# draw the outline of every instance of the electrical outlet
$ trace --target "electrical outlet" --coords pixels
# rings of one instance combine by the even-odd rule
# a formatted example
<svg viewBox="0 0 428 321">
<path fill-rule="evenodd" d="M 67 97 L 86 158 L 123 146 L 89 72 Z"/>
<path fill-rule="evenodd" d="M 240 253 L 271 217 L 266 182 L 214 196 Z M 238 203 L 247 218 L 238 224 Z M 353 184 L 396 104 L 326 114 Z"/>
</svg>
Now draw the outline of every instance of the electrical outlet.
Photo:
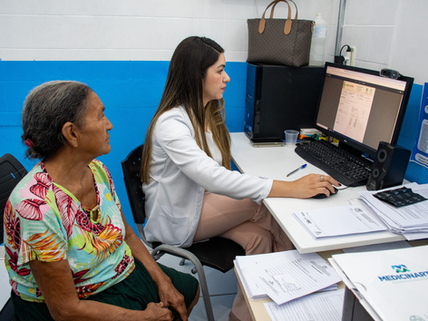
<svg viewBox="0 0 428 321">
<path fill-rule="evenodd" d="M 354 46 L 350 46 L 351 50 L 349 65 L 354 66 L 355 66 L 356 52 L 356 47 Z"/>
</svg>

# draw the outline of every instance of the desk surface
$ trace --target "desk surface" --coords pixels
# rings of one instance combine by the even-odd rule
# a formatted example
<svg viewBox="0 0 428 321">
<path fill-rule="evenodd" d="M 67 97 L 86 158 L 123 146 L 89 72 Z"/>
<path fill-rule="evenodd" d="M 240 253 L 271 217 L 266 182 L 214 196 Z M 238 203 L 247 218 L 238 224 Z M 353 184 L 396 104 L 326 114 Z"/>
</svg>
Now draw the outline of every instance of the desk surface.
<svg viewBox="0 0 428 321">
<path fill-rule="evenodd" d="M 300 253 L 307 253 L 327 251 L 374 244 L 405 240 L 403 236 L 387 232 L 378 232 L 335 237 L 318 240 L 312 237 L 305 229 L 293 216 L 293 212 L 300 210 L 346 206 L 348 200 L 359 197 L 359 192 L 366 190 L 365 186 L 353 188 L 348 188 L 329 198 L 321 199 L 266 198 L 264 203 L 281 226 Z M 327 174 L 309 163 L 305 169 L 301 170 L 289 177 L 285 175 L 307 162 L 294 152 L 294 147 L 285 146 L 275 147 L 253 147 L 244 133 L 231 133 L 232 143 L 231 149 L 234 162 L 241 171 L 250 175 L 266 177 L 279 180 L 292 181 L 311 173 Z"/>
</svg>

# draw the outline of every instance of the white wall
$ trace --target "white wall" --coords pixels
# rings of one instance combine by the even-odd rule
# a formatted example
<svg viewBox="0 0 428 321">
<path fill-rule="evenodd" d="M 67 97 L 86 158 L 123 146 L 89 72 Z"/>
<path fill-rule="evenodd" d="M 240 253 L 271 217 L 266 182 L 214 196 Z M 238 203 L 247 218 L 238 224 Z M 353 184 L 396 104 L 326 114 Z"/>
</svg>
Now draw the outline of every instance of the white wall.
<svg viewBox="0 0 428 321">
<path fill-rule="evenodd" d="M 228 61 L 246 61 L 247 29 L 246 19 L 259 17 L 270 0 L 89 0 L 0 0 L 0 59 L 5 60 L 169 60 L 174 49 L 181 40 L 190 35 L 204 35 L 217 41 L 226 49 Z M 297 0 L 300 9 L 299 18 L 314 19 L 316 12 L 324 12 L 328 20 L 331 0 L 313 0 L 307 1 Z M 287 6 L 283 2 L 277 8 L 275 17 L 285 17 Z"/>
<path fill-rule="evenodd" d="M 428 11 L 428 1 L 424 0 L 347 0 L 345 23 L 342 42 L 356 47 L 357 66 L 378 70 L 385 68 L 389 68 L 397 70 L 401 73 L 415 78 L 415 83 L 422 84 L 428 80 L 428 63 L 426 58 L 428 47 L 428 39 L 426 31 L 426 19 Z"/>
<path fill-rule="evenodd" d="M 226 56 L 229 61 L 246 61 L 247 31 L 246 19 L 260 17 L 269 0 L 67 0 L 0 0 L 0 59 L 5 60 L 169 60 L 174 49 L 181 40 L 190 35 L 203 35 L 214 39 L 226 49 Z M 427 81 L 428 64 L 425 58 L 428 47 L 425 22 L 428 9 L 428 0 L 347 0 L 347 6 L 342 44 L 346 43 L 357 48 L 357 66 L 375 69 L 390 68 L 398 70 L 403 74 L 415 77 L 415 82 L 421 84 Z M 321 12 L 329 25 L 328 38 L 326 44 L 326 59 L 332 62 L 335 48 L 338 9 L 340 0 L 295 0 L 299 7 L 299 19 L 314 19 L 316 13 Z M 286 6 L 283 2 L 277 8 L 275 17 L 286 17 Z"/>
</svg>

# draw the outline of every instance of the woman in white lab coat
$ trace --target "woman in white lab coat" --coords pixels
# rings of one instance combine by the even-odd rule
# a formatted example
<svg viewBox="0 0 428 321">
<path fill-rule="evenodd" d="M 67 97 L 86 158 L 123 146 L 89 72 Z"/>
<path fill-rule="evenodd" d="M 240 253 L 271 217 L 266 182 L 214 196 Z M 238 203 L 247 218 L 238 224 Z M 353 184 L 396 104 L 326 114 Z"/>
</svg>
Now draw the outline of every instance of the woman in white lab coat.
<svg viewBox="0 0 428 321">
<path fill-rule="evenodd" d="M 158 108 L 147 131 L 141 169 L 143 188 L 146 198 L 146 211 L 148 219 L 145 228 L 146 236 L 149 241 L 158 241 L 187 248 L 194 242 L 217 236 L 228 238 L 241 245 L 248 254 L 258 254 L 293 249 L 292 244 L 279 225 L 261 202 L 265 197 L 285 197 L 308 198 L 320 193 L 330 194 L 334 190 L 331 184 L 339 184 L 331 177 L 311 174 L 292 182 L 276 181 L 266 178 L 254 177 L 231 170 L 230 138 L 224 119 L 224 105 L 223 94 L 230 79 L 225 70 L 226 62 L 223 49 L 213 40 L 202 37 L 190 37 L 183 40 L 176 49 L 171 60 L 165 88 Z M 243 297 L 238 286 L 238 294 L 234 303 L 231 315 L 232 320 L 247 320 L 251 319 Z"/>
</svg>

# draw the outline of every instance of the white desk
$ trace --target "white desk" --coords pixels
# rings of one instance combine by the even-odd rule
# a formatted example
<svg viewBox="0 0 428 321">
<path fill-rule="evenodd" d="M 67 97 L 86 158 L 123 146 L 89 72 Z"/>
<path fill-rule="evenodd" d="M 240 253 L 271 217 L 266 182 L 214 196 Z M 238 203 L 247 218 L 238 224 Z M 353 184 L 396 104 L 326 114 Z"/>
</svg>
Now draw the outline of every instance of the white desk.
<svg viewBox="0 0 428 321">
<path fill-rule="evenodd" d="M 304 200 L 283 198 L 267 198 L 264 202 L 291 240 L 300 253 L 308 253 L 317 252 L 325 259 L 342 252 L 341 249 L 352 247 L 383 243 L 405 240 L 402 236 L 387 232 L 362 234 L 358 235 L 329 238 L 318 240 L 314 239 L 300 224 L 292 215 L 294 211 L 298 210 L 316 208 L 342 206 L 347 205 L 347 200 L 358 197 L 360 191 L 365 190 L 365 186 L 338 191 L 338 194 L 326 199 L 308 199 Z M 306 162 L 295 153 L 293 147 L 253 147 L 244 133 L 231 133 L 232 143 L 232 156 L 235 163 L 242 172 L 255 176 L 262 176 L 280 180 L 292 181 L 311 173 L 326 174 L 310 164 L 287 179 L 287 174 Z M 270 303 L 270 299 L 253 300 L 244 295 L 253 320 L 270 320 L 264 305 L 265 301 Z M 408 242 L 413 246 L 426 245 L 428 240 Z M 237 274 L 238 282 L 245 293 L 238 275 Z M 344 284 L 340 281 L 339 288 L 343 288 Z"/>
<path fill-rule="evenodd" d="M 331 207 L 348 205 L 347 200 L 359 197 L 359 191 L 366 190 L 365 186 L 340 190 L 338 194 L 325 199 L 270 198 L 263 200 L 265 204 L 291 240 L 300 253 L 309 253 L 336 250 L 352 247 L 383 243 L 404 240 L 404 237 L 388 232 L 379 232 L 327 238 L 320 240 L 313 238 L 293 216 L 293 212 L 300 210 Z M 244 133 L 231 133 L 232 143 L 231 149 L 234 162 L 242 172 L 255 176 L 261 176 L 279 180 L 292 181 L 311 173 L 326 174 L 318 168 L 308 163 L 307 167 L 287 178 L 287 174 L 307 162 L 294 152 L 294 147 L 283 146 L 277 147 L 252 147 L 249 140 Z"/>
</svg>

